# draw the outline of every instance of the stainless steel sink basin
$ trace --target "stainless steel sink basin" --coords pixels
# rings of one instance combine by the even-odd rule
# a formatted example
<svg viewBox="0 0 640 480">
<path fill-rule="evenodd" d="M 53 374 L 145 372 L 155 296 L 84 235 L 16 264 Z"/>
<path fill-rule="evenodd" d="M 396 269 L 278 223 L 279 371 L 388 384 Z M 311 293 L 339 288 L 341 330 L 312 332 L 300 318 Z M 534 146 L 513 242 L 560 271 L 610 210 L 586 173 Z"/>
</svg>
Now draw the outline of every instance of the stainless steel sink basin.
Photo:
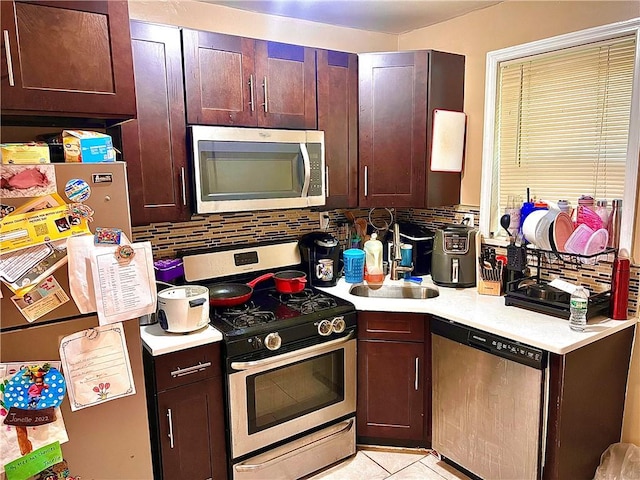
<svg viewBox="0 0 640 480">
<path fill-rule="evenodd" d="M 439 296 L 439 292 L 436 287 L 427 285 L 419 285 L 407 283 L 402 285 L 383 285 L 378 287 L 365 284 L 358 284 L 354 285 L 350 288 L 349 293 L 356 296 L 377 298 L 412 299 L 424 299 L 433 298 Z"/>
</svg>

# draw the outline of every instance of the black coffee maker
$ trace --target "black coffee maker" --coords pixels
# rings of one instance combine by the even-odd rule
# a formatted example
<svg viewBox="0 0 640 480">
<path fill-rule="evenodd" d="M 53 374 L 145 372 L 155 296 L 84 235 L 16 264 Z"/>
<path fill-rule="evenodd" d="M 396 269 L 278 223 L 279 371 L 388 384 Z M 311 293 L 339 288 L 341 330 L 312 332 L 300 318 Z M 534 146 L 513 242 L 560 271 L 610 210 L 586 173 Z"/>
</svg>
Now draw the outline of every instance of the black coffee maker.
<svg viewBox="0 0 640 480">
<path fill-rule="evenodd" d="M 310 284 L 317 287 L 327 287 L 336 285 L 340 268 L 341 249 L 338 240 L 332 235 L 326 232 L 311 232 L 301 237 L 299 241 L 299 246 L 301 254 L 303 267 L 306 271 Z"/>
</svg>

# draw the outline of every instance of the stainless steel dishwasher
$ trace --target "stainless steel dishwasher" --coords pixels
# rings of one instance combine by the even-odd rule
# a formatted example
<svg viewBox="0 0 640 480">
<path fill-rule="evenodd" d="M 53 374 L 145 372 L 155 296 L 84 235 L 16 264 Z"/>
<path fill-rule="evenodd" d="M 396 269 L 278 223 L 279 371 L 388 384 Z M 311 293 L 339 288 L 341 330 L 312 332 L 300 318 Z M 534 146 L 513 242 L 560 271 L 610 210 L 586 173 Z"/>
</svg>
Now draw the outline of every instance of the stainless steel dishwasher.
<svg viewBox="0 0 640 480">
<path fill-rule="evenodd" d="M 434 318 L 432 322 L 433 414 L 432 447 L 442 456 L 481 478 L 494 480 L 537 479 L 541 477 L 541 468 L 544 415 L 545 369 L 547 353 L 539 349 L 445 320 Z"/>
</svg>

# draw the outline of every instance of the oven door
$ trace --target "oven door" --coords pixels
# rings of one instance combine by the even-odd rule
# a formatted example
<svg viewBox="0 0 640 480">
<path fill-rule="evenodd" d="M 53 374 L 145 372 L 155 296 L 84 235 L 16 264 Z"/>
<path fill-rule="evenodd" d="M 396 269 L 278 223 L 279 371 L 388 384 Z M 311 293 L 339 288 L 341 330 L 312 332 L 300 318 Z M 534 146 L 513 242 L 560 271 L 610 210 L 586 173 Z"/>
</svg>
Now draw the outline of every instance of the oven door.
<svg viewBox="0 0 640 480">
<path fill-rule="evenodd" d="M 356 405 L 356 342 L 352 332 L 345 337 L 260 360 L 245 362 L 231 362 L 231 368 L 235 371 L 229 375 L 229 401 L 231 428 L 231 457 L 236 458 L 272 444 L 289 438 L 354 412 Z"/>
</svg>

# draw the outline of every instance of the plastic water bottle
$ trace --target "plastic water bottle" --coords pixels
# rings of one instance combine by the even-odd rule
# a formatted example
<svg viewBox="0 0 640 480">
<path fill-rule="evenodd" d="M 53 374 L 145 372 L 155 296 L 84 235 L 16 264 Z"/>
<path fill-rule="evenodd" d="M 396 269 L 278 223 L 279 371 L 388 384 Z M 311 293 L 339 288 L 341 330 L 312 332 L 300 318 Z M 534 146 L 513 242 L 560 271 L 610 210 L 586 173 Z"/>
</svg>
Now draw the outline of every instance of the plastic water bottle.
<svg viewBox="0 0 640 480">
<path fill-rule="evenodd" d="M 589 293 L 584 287 L 578 286 L 571 295 L 570 302 L 570 316 L 569 321 L 571 330 L 583 332 L 586 326 L 586 316 L 588 304 Z"/>
</svg>

